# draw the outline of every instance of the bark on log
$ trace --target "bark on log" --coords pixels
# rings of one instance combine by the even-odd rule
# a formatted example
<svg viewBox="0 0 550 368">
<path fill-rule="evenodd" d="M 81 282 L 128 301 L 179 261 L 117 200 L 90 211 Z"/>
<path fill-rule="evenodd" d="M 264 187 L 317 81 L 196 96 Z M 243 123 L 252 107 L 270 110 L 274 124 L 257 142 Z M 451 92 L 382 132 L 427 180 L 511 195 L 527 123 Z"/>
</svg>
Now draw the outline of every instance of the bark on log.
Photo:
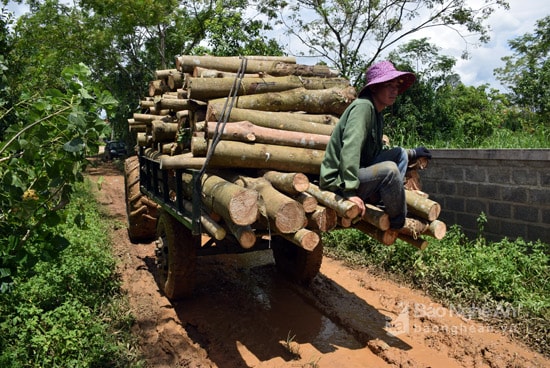
<svg viewBox="0 0 550 368">
<path fill-rule="evenodd" d="M 320 189 L 316 184 L 310 183 L 309 188 L 305 191 L 315 197 L 322 205 L 332 208 L 335 210 L 338 216 L 347 218 L 352 219 L 356 218 L 360 214 L 360 210 L 357 205 L 332 192 L 328 191 L 324 191 Z"/>
<path fill-rule="evenodd" d="M 155 80 L 150 82 L 149 84 L 148 91 L 148 95 L 151 97 L 158 95 L 161 95 L 166 92 L 169 91 L 169 87 L 164 79 L 158 79 L 160 80 Z"/>
<path fill-rule="evenodd" d="M 363 221 L 359 221 L 352 226 L 370 236 L 381 243 L 385 245 L 392 245 L 398 237 L 398 232 L 390 229 L 390 230 L 383 231 L 370 224 Z"/>
<path fill-rule="evenodd" d="M 150 114 L 135 113 L 134 112 L 133 117 L 135 123 L 151 124 L 154 120 L 160 120 L 164 122 L 174 122 L 172 117 L 168 115 L 163 115 L 165 116 Z"/>
<path fill-rule="evenodd" d="M 178 72 L 180 71 L 175 70 L 174 72 L 170 73 L 170 74 L 167 79 L 167 84 L 171 91 L 176 91 L 177 94 L 177 88 L 182 88 L 184 83 L 184 79 L 182 73 Z M 177 96 L 179 97 L 179 93 Z M 185 97 L 188 98 L 190 97 Z"/>
<path fill-rule="evenodd" d="M 239 96 L 260 94 L 270 92 L 280 92 L 302 87 L 308 90 L 315 90 L 335 88 L 345 88 L 349 86 L 349 80 L 342 78 L 317 78 L 313 77 L 307 78 L 303 78 L 293 75 L 278 77 L 252 78 L 253 77 L 244 78 L 240 81 L 238 90 L 235 92 Z M 228 97 L 234 87 L 235 80 L 232 78 L 196 78 L 192 77 L 187 79 L 186 83 L 186 87 L 188 91 L 188 98 L 206 101 L 213 99 Z"/>
<path fill-rule="evenodd" d="M 199 67 L 194 67 L 192 75 L 193 77 L 208 78 L 235 78 L 237 75 L 237 73 L 221 71 L 219 70 L 210 69 Z M 243 75 L 243 78 L 255 78 L 270 77 L 262 73 L 248 73 Z"/>
<path fill-rule="evenodd" d="M 177 136 L 179 124 L 175 123 L 167 123 L 160 120 L 156 120 L 152 122 L 152 137 L 153 141 L 158 142 L 173 142 Z"/>
<path fill-rule="evenodd" d="M 338 217 L 335 210 L 331 208 L 317 205 L 315 211 L 307 214 L 308 223 L 307 228 L 320 231 L 325 232 L 329 231 L 333 229 L 337 226 L 337 221 Z"/>
<path fill-rule="evenodd" d="M 176 69 L 184 73 L 192 73 L 194 68 L 198 66 L 209 69 L 214 69 L 232 72 L 237 72 L 241 66 L 242 60 L 240 57 L 228 56 L 223 57 L 219 56 L 203 56 L 183 55 L 176 58 Z M 265 72 L 269 69 L 273 68 L 272 65 L 279 62 L 292 63 L 296 63 L 296 59 L 292 57 L 256 56 L 247 56 L 247 67 L 245 71 L 247 73 L 256 73 Z"/>
<path fill-rule="evenodd" d="M 377 207 L 371 204 L 365 203 L 366 210 L 364 215 L 362 216 L 362 220 L 369 223 L 374 226 L 383 231 L 390 229 L 390 222 L 389 217 L 384 211 Z"/>
<path fill-rule="evenodd" d="M 239 226 L 231 222 L 225 222 L 229 230 L 239 243 L 243 249 L 249 249 L 253 247 L 256 242 L 256 235 L 250 225 L 246 226 Z"/>
<path fill-rule="evenodd" d="M 294 196 L 294 199 L 301 203 L 303 208 L 306 213 L 311 213 L 315 211 L 317 209 L 318 203 L 317 199 L 310 194 L 306 192 L 301 192 Z"/>
<path fill-rule="evenodd" d="M 296 245 L 308 251 L 313 251 L 317 247 L 320 242 L 320 236 L 316 233 L 308 229 L 304 228 L 299 230 L 292 234 L 281 234 L 283 237 Z"/>
<path fill-rule="evenodd" d="M 214 167 L 267 169 L 294 172 L 295 171 L 308 174 L 318 174 L 320 165 L 323 159 L 324 151 L 302 148 L 260 144 L 250 144 L 239 142 L 225 141 L 221 140 L 217 144 L 210 160 L 210 164 Z"/>
<path fill-rule="evenodd" d="M 240 186 L 257 191 L 261 196 L 262 205 L 265 206 L 266 215 L 275 227 L 276 231 L 283 234 L 294 233 L 303 227 L 306 220 L 305 213 L 300 203 L 280 192 L 273 187 L 270 182 L 263 178 L 253 178 L 240 176 L 236 179 L 231 181 Z"/>
<path fill-rule="evenodd" d="M 398 234 L 398 239 L 402 240 L 415 247 L 419 249 L 419 250 L 423 250 L 428 246 L 428 242 L 425 240 L 419 237 L 415 238 L 409 236 L 401 233 Z"/>
<path fill-rule="evenodd" d="M 258 193 L 254 190 L 243 187 L 232 183 L 216 175 L 209 175 L 205 173 L 202 178 L 202 202 L 208 210 L 217 213 L 225 219 L 241 226 L 245 226 L 253 224 L 257 220 L 258 214 Z M 184 174 L 183 178 L 187 192 L 192 191 L 192 178 L 190 174 Z"/>
<path fill-rule="evenodd" d="M 187 110 L 191 108 L 192 106 L 189 102 L 189 100 L 179 99 L 165 98 L 161 98 L 157 103 L 156 105 L 157 109 L 168 109 L 174 111 Z"/>
<path fill-rule="evenodd" d="M 307 133 L 331 136 L 335 126 L 324 123 L 326 121 L 332 121 L 332 115 L 316 115 L 287 112 L 260 111 L 233 107 L 230 112 L 228 120 L 232 122 L 245 121 L 249 121 L 256 125 L 268 128 Z M 221 120 L 223 112 L 224 103 L 213 103 L 211 100 L 208 105 L 208 109 L 205 120 L 212 122 Z"/>
<path fill-rule="evenodd" d="M 351 87 L 343 88 L 335 88 L 320 90 L 307 90 L 303 87 L 281 92 L 271 92 L 255 95 L 239 96 L 236 100 L 234 107 L 246 109 L 277 112 L 282 111 L 302 111 L 314 114 L 324 114 L 328 113 L 340 116 L 351 102 L 357 97 L 355 88 Z M 212 100 L 214 104 L 224 104 L 224 99 L 216 99 Z"/>
<path fill-rule="evenodd" d="M 421 218 L 429 221 L 433 221 L 437 219 L 440 214 L 441 208 L 440 204 L 432 200 L 419 195 L 415 191 L 405 190 L 407 207 L 409 212 L 414 215 Z"/>
<path fill-rule="evenodd" d="M 324 150 L 329 142 L 330 136 L 317 134 L 313 134 L 283 130 L 263 127 L 255 125 L 248 121 L 243 121 L 239 122 L 226 123 L 221 134 L 221 139 L 245 142 L 253 142 L 296 147 L 302 147 L 306 148 Z M 208 137 L 211 138 L 216 134 L 216 124 L 207 124 Z"/>
<path fill-rule="evenodd" d="M 203 211 L 201 211 L 200 222 L 203 229 L 212 237 L 217 240 L 221 240 L 225 238 L 226 232 L 224 228 L 216 222 L 207 214 Z M 192 213 L 193 208 L 192 203 L 184 199 L 182 199 L 183 206 L 188 212 Z"/>
<path fill-rule="evenodd" d="M 291 195 L 296 195 L 302 192 L 305 192 L 309 186 L 309 180 L 307 176 L 302 173 L 291 173 L 279 172 L 271 170 L 261 172 L 262 176 L 268 181 L 278 190 L 284 193 Z"/>
<path fill-rule="evenodd" d="M 157 80 L 166 79 L 173 73 L 180 73 L 176 70 L 178 69 L 163 69 L 159 70 L 156 70 L 155 73 L 155 77 Z"/>
</svg>

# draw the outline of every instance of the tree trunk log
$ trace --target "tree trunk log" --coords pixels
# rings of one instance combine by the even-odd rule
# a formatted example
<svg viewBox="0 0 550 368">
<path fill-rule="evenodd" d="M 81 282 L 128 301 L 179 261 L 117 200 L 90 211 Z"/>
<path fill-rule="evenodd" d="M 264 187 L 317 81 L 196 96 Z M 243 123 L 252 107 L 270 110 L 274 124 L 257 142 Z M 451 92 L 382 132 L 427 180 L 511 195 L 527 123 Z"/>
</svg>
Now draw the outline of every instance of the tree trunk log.
<svg viewBox="0 0 550 368">
<path fill-rule="evenodd" d="M 268 181 L 278 190 L 284 193 L 291 195 L 296 195 L 302 192 L 305 192 L 309 186 L 309 180 L 307 176 L 302 173 L 293 173 L 279 172 L 270 170 L 262 173 L 264 178 Z"/>
<path fill-rule="evenodd" d="M 292 75 L 279 77 L 251 78 L 253 77 L 244 78 L 239 82 L 240 87 L 236 92 L 238 96 L 261 94 L 269 92 L 280 92 L 302 87 L 308 90 L 316 90 L 334 88 L 345 88 L 349 86 L 349 80 L 341 78 L 303 78 Z M 186 80 L 186 87 L 188 91 L 188 98 L 206 101 L 213 99 L 227 97 L 229 96 L 234 86 L 234 78 L 195 78 L 191 77 Z"/>
<path fill-rule="evenodd" d="M 239 226 L 231 222 L 227 222 L 226 224 L 229 230 L 239 243 L 243 249 L 249 249 L 253 247 L 256 242 L 256 235 L 250 225 L 246 226 Z"/>
<path fill-rule="evenodd" d="M 258 216 L 258 193 L 254 190 L 245 188 L 227 181 L 219 176 L 204 174 L 202 178 L 202 203 L 208 210 L 217 213 L 225 219 L 241 226 L 245 226 L 250 225 L 256 221 Z M 184 173 L 183 177 L 187 193 L 192 195 L 192 176 Z"/>
<path fill-rule="evenodd" d="M 440 214 L 441 206 L 436 202 L 420 195 L 413 191 L 405 190 L 407 207 L 409 212 L 414 215 L 427 220 L 431 222 L 437 219 Z"/>
<path fill-rule="evenodd" d="M 182 55 L 176 58 L 176 69 L 184 73 L 192 73 L 195 66 L 198 66 L 209 69 L 214 69 L 236 73 L 239 69 L 242 63 L 241 57 L 225 56 L 227 57 Z M 271 69 L 274 69 L 274 65 L 280 62 L 289 63 L 295 63 L 296 61 L 295 57 L 251 56 L 247 56 L 247 66 L 245 72 L 248 73 L 264 73 Z"/>
<path fill-rule="evenodd" d="M 306 213 L 311 213 L 315 211 L 317 209 L 318 203 L 317 199 L 310 194 L 306 192 L 301 192 L 294 196 L 294 199 L 301 203 L 303 208 Z"/>
<path fill-rule="evenodd" d="M 157 109 L 161 110 L 162 109 L 168 109 L 174 111 L 187 110 L 191 108 L 192 106 L 189 101 L 190 100 L 185 99 L 163 98 L 161 98 L 156 104 Z"/>
<path fill-rule="evenodd" d="M 307 228 L 320 231 L 325 232 L 329 231 L 333 229 L 337 226 L 337 221 L 338 217 L 335 210 L 331 208 L 323 206 L 318 205 L 315 211 L 307 214 L 308 222 Z"/>
<path fill-rule="evenodd" d="M 370 236 L 381 243 L 385 245 L 392 245 L 397 238 L 399 233 L 393 230 L 389 230 L 383 231 L 370 224 L 363 221 L 359 221 L 352 226 Z"/>
<path fill-rule="evenodd" d="M 154 120 L 152 123 L 152 138 L 154 142 L 171 142 L 175 141 L 178 131 L 178 123 L 166 123 L 160 120 Z"/>
<path fill-rule="evenodd" d="M 318 174 L 320 165 L 323 159 L 324 151 L 302 148 L 260 144 L 250 144 L 239 142 L 226 141 L 220 140 L 216 146 L 211 158 L 210 163 L 213 167 L 238 168 L 248 168 L 278 170 L 292 172 L 299 172 L 309 174 Z"/>
<path fill-rule="evenodd" d="M 356 98 L 356 91 L 354 87 L 340 88 L 335 88 L 320 90 L 307 90 L 303 87 L 281 92 L 270 92 L 261 94 L 242 96 L 238 97 L 234 106 L 238 108 L 266 111 L 272 111 L 276 112 L 283 111 L 302 111 L 314 114 L 322 114 L 331 113 L 340 116 L 351 102 Z M 214 104 L 224 104 L 224 99 L 216 99 L 212 100 Z"/>
<path fill-rule="evenodd" d="M 238 74 L 234 72 L 227 72 L 218 70 L 202 68 L 203 67 L 194 67 L 192 75 L 193 77 L 208 78 L 235 78 Z M 255 78 L 268 77 L 263 73 L 247 73 L 249 74 L 244 74 L 243 78 Z"/>
<path fill-rule="evenodd" d="M 304 228 L 299 230 L 292 234 L 281 234 L 284 238 L 290 241 L 296 245 L 308 251 L 313 251 L 317 246 L 320 242 L 320 236 L 316 233 L 310 230 Z"/>
<path fill-rule="evenodd" d="M 362 216 L 362 220 L 367 222 L 383 231 L 389 230 L 390 226 L 389 216 L 385 212 L 379 208 L 371 204 L 365 203 L 366 210 L 364 215 Z"/>
<path fill-rule="evenodd" d="M 324 191 L 320 189 L 316 184 L 310 183 L 309 187 L 306 192 L 312 195 L 323 205 L 334 209 L 338 216 L 343 217 L 350 219 L 354 219 L 360 214 L 360 210 L 357 205 L 332 192 L 328 191 Z"/>
<path fill-rule="evenodd" d="M 253 142 L 287 146 L 294 147 L 300 147 L 324 150 L 328 143 L 330 136 L 317 134 L 310 134 L 299 132 L 268 128 L 255 125 L 248 121 L 242 121 L 240 122 L 233 122 L 225 124 L 221 137 L 222 139 L 246 142 Z M 208 137 L 212 138 L 216 132 L 216 124 L 207 124 Z"/>
<path fill-rule="evenodd" d="M 335 126 L 323 122 L 333 121 L 332 115 L 316 115 L 286 112 L 261 111 L 232 107 L 228 120 L 232 122 L 245 121 L 249 121 L 256 125 L 268 128 L 307 133 L 331 136 Z M 205 120 L 210 121 L 220 121 L 223 111 L 223 104 L 209 102 L 207 114 Z"/>
<path fill-rule="evenodd" d="M 224 228 L 217 223 L 208 215 L 201 210 L 201 215 L 200 220 L 202 227 L 211 236 L 217 240 L 221 240 L 225 238 L 226 232 Z M 192 203 L 184 199 L 182 201 L 185 209 L 191 213 L 192 213 Z"/>
<path fill-rule="evenodd" d="M 236 179 L 231 181 L 240 186 L 255 190 L 261 195 L 262 205 L 265 206 L 267 217 L 275 227 L 276 231 L 284 234 L 296 232 L 303 227 L 306 220 L 305 213 L 300 203 L 278 191 L 272 186 L 270 182 L 263 178 L 252 178 L 240 176 Z"/>
<path fill-rule="evenodd" d="M 160 70 L 156 70 L 155 72 L 155 75 L 156 79 L 160 80 L 161 79 L 166 79 L 173 73 L 180 73 L 176 70 L 178 69 L 164 69 Z"/>
<path fill-rule="evenodd" d="M 399 239 L 404 241 L 413 246 L 421 250 L 423 250 L 428 246 L 428 242 L 427 241 L 423 239 L 418 237 L 416 238 L 400 233 L 399 232 L 398 237 Z"/>
</svg>

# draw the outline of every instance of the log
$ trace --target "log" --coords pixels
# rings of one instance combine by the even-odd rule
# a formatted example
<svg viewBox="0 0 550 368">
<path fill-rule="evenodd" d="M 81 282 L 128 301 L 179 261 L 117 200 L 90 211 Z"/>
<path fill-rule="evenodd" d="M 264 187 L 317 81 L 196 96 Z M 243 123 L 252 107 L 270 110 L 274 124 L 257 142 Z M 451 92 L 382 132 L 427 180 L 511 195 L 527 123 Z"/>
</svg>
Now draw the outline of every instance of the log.
<svg viewBox="0 0 550 368">
<path fill-rule="evenodd" d="M 334 209 L 323 206 L 317 205 L 315 211 L 306 214 L 308 221 L 307 228 L 314 230 L 325 232 L 329 231 L 333 229 L 337 226 L 337 221 L 338 217 Z"/>
<path fill-rule="evenodd" d="M 264 178 L 255 178 L 240 176 L 230 181 L 240 186 L 257 191 L 261 196 L 261 201 L 266 211 L 264 214 L 268 218 L 275 228 L 277 232 L 284 234 L 296 232 L 303 227 L 306 220 L 305 213 L 300 203 L 278 191 Z"/>
<path fill-rule="evenodd" d="M 191 108 L 192 106 L 189 101 L 190 100 L 184 99 L 162 98 L 156 103 L 156 105 L 157 109 L 161 110 L 162 109 L 168 109 L 174 111 L 187 110 Z"/>
<path fill-rule="evenodd" d="M 177 155 L 172 157 L 164 155 L 159 158 L 160 162 L 160 167 L 162 170 L 175 169 L 202 169 L 206 162 L 206 157 L 194 157 L 191 152 Z M 210 167 L 214 167 L 211 164 Z"/>
<path fill-rule="evenodd" d="M 390 223 L 389 216 L 381 209 L 371 204 L 365 203 L 365 208 L 366 210 L 364 214 L 361 219 L 366 222 L 374 226 L 383 231 L 390 229 Z"/>
<path fill-rule="evenodd" d="M 330 136 L 317 134 L 312 134 L 268 128 L 255 125 L 248 121 L 243 121 L 239 122 L 226 123 L 221 134 L 221 139 L 248 142 L 254 142 L 295 147 L 300 147 L 324 150 L 328 144 Z M 216 124 L 208 123 L 207 128 L 208 137 L 211 138 L 216 134 Z"/>
<path fill-rule="evenodd" d="M 352 202 L 347 200 L 340 196 L 332 192 L 328 191 L 323 191 L 316 185 L 311 182 L 306 192 L 310 194 L 316 198 L 319 203 L 330 208 L 334 209 L 339 217 L 344 217 L 350 219 L 354 219 L 360 214 L 360 210 L 356 204 Z"/>
<path fill-rule="evenodd" d="M 405 189 L 407 207 L 408 211 L 412 214 L 421 218 L 429 221 L 433 221 L 437 219 L 440 214 L 441 208 L 440 204 L 428 198 L 421 196 L 414 191 L 406 190 Z"/>
<path fill-rule="evenodd" d="M 152 137 L 153 141 L 158 142 L 173 142 L 176 138 L 178 131 L 179 124 L 175 123 L 167 123 L 160 120 L 155 120 L 151 123 L 152 127 Z"/>
<path fill-rule="evenodd" d="M 207 214 L 203 211 L 201 211 L 200 222 L 204 230 L 211 236 L 217 240 L 221 240 L 225 238 L 226 234 L 226 230 L 217 223 Z M 182 199 L 183 206 L 188 212 L 192 213 L 193 207 L 191 202 L 184 199 Z"/>
<path fill-rule="evenodd" d="M 216 146 L 209 163 L 212 167 L 268 169 L 295 172 L 295 171 L 307 174 L 318 174 L 320 165 L 323 159 L 324 151 L 302 148 L 261 144 L 257 143 L 251 144 L 246 143 L 220 140 Z"/>
<path fill-rule="evenodd" d="M 267 180 L 278 190 L 291 195 L 296 195 L 300 193 L 305 192 L 309 186 L 309 180 L 307 176 L 302 173 L 287 173 L 270 170 L 261 172 L 262 176 Z"/>
<path fill-rule="evenodd" d="M 229 230 L 236 239 L 241 246 L 241 247 L 245 249 L 249 249 L 253 247 L 256 242 L 256 235 L 250 225 L 246 226 L 239 226 L 229 221 L 226 224 Z"/>
<path fill-rule="evenodd" d="M 303 208 L 306 213 L 311 213 L 315 211 L 317 209 L 318 203 L 317 199 L 310 194 L 306 192 L 301 192 L 294 196 L 294 199 L 301 203 Z"/>
<path fill-rule="evenodd" d="M 270 92 L 261 94 L 241 96 L 237 98 L 234 107 L 246 109 L 277 112 L 282 111 L 302 111 L 314 114 L 322 114 L 331 113 L 340 116 L 351 102 L 356 98 L 356 90 L 352 86 L 345 88 L 334 88 L 319 90 L 308 90 L 302 87 L 281 92 Z M 212 100 L 214 104 L 224 104 L 224 99 L 216 99 Z"/>
<path fill-rule="evenodd" d="M 332 115 L 315 115 L 292 112 L 281 112 L 263 111 L 244 109 L 233 107 L 230 112 L 228 120 L 232 122 L 245 121 L 249 121 L 256 125 L 269 128 L 306 133 L 326 135 L 330 137 L 335 127 L 322 122 L 332 120 Z M 210 101 L 208 104 L 208 108 L 205 120 L 210 121 L 221 121 L 223 114 L 223 104 Z"/>
<path fill-rule="evenodd" d="M 205 56 L 181 55 L 176 58 L 176 69 L 184 73 L 192 73 L 194 68 L 198 66 L 209 69 L 215 69 L 237 73 L 243 60 L 239 57 L 231 56 Z M 245 71 L 247 73 L 257 73 L 264 72 L 268 69 L 271 69 L 273 64 L 280 62 L 291 63 L 296 63 L 296 59 L 292 57 L 261 56 L 247 56 L 247 67 Z"/>
<path fill-rule="evenodd" d="M 210 78 L 235 78 L 237 75 L 237 73 L 204 68 L 200 67 L 194 67 L 192 75 L 193 77 Z M 247 73 L 243 75 L 243 78 L 255 78 L 268 77 L 263 73 Z"/>
<path fill-rule="evenodd" d="M 278 77 L 253 78 L 253 77 L 244 78 L 240 81 L 238 90 L 234 91 L 238 96 L 260 94 L 270 92 L 280 92 L 302 87 L 309 90 L 316 90 L 334 88 L 344 88 L 349 86 L 349 80 L 342 78 L 318 78 L 312 77 L 308 78 L 304 78 L 293 75 Z M 187 79 L 186 86 L 188 93 L 188 98 L 206 101 L 229 96 L 233 89 L 235 82 L 234 78 L 196 78 L 192 77 Z"/>
<path fill-rule="evenodd" d="M 162 116 L 160 115 L 150 114 L 134 113 L 133 116 L 134 122 L 137 123 L 142 124 L 146 124 L 150 125 L 153 121 L 158 120 L 165 122 L 173 122 L 173 118 L 171 116 L 167 115 Z"/>
<path fill-rule="evenodd" d="M 320 236 L 316 233 L 308 229 L 303 228 L 292 234 L 281 234 L 284 238 L 288 240 L 294 244 L 308 251 L 313 251 L 317 246 L 320 242 Z"/>
<path fill-rule="evenodd" d="M 182 88 L 184 83 L 184 79 L 182 73 L 181 73 L 176 70 L 175 70 L 168 75 L 167 83 L 171 91 L 176 91 L 177 94 L 177 88 Z M 187 95 L 186 98 L 190 98 Z M 179 97 L 179 94 L 176 95 Z"/>
<path fill-rule="evenodd" d="M 154 80 L 149 83 L 148 89 L 148 93 L 150 97 L 156 96 L 157 95 L 161 95 L 166 92 L 169 91 L 169 87 L 164 79 L 160 79 L 158 80 Z"/>
<path fill-rule="evenodd" d="M 157 80 L 166 79 L 173 73 L 178 73 L 177 69 L 163 69 L 161 70 L 156 70 L 155 73 L 155 77 Z"/>
<path fill-rule="evenodd" d="M 202 203 L 208 210 L 216 213 L 223 217 L 227 222 L 231 221 L 237 225 L 244 226 L 253 224 L 258 219 L 258 201 L 259 197 L 258 193 L 254 190 L 243 187 L 230 182 L 216 175 L 210 175 L 205 173 L 202 178 Z M 185 190 L 187 195 L 192 194 L 192 178 L 191 174 L 184 174 L 183 177 Z"/>
<path fill-rule="evenodd" d="M 363 221 L 359 221 L 352 226 L 357 229 L 370 236 L 381 243 L 385 245 L 392 245 L 397 238 L 399 233 L 396 231 L 391 229 L 383 231 L 370 224 Z"/>
<path fill-rule="evenodd" d="M 421 250 L 423 250 L 428 246 L 428 242 L 425 240 L 419 237 L 415 238 L 409 236 L 401 233 L 398 234 L 398 239 L 402 240 L 415 247 Z"/>
</svg>

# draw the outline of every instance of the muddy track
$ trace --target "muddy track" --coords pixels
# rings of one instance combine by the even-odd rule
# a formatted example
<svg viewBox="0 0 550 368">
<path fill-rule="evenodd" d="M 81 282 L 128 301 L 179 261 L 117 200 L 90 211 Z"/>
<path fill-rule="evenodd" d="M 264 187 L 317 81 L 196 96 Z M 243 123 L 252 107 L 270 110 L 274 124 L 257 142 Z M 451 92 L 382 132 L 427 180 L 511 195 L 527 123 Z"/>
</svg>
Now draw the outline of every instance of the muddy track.
<svg viewBox="0 0 550 368">
<path fill-rule="evenodd" d="M 93 182 L 104 177 L 96 196 L 113 222 L 112 233 L 115 253 L 119 260 L 118 268 L 136 320 L 134 331 L 139 338 L 141 351 L 149 367 L 317 367 L 321 368 L 386 367 L 549 367 L 550 359 L 534 352 L 495 329 L 464 318 L 432 301 L 420 291 L 411 289 L 373 274 L 365 269 L 350 269 L 338 261 L 325 257 L 319 274 L 308 288 L 293 285 L 277 273 L 270 250 L 247 254 L 200 257 L 197 264 L 197 285 L 192 298 L 173 303 L 162 295 L 155 281 L 154 243 L 132 244 L 127 236 L 123 174 L 111 163 L 98 162 L 98 166 L 89 170 L 88 175 Z"/>
</svg>

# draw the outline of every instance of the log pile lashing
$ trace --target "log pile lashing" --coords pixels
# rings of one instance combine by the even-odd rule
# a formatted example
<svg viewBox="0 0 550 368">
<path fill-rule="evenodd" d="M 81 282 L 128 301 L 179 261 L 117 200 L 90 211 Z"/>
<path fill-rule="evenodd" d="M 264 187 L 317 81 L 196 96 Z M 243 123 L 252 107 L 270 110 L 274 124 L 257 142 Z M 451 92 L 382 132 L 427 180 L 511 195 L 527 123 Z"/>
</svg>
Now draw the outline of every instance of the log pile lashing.
<svg viewBox="0 0 550 368">
<path fill-rule="evenodd" d="M 405 227 L 399 231 L 391 230 L 388 216 L 380 206 L 369 204 L 363 217 L 356 204 L 331 192 L 318 188 L 319 170 L 330 135 L 341 114 L 357 96 L 354 88 L 335 71 L 323 65 L 298 65 L 293 57 L 247 56 L 245 60 L 239 57 L 178 56 L 175 69 L 158 70 L 149 85 L 149 95 L 140 101 L 140 111 L 128 120 L 130 132 L 136 134 L 138 148 L 148 158 L 160 163 L 161 170 L 192 169 L 201 170 L 201 229 L 219 241 L 230 233 L 244 249 L 252 248 L 259 234 L 276 234 L 307 250 L 313 250 L 321 240 L 320 234 L 338 228 L 354 228 L 389 246 L 399 238 L 420 249 L 427 247 L 423 235 L 442 239 L 446 232 L 446 225 L 438 219 L 442 207 L 422 191 L 417 171 L 426 168 L 428 162 L 420 160 L 410 164 L 405 183 L 408 212 Z M 191 178 L 184 175 L 182 201 L 188 207 L 194 192 Z M 171 190 L 170 197 L 175 196 L 175 191 Z"/>
</svg>

